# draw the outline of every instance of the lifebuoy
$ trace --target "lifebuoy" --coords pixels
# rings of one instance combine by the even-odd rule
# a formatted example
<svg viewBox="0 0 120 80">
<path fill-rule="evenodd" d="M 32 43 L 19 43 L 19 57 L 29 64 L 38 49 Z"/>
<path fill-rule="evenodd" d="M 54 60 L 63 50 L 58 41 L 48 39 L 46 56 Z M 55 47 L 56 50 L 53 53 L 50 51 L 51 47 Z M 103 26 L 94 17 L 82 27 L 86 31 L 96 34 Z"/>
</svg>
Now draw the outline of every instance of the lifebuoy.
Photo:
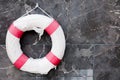
<svg viewBox="0 0 120 80">
<path fill-rule="evenodd" d="M 47 74 L 51 69 L 56 67 L 60 62 L 63 57 L 65 49 L 65 37 L 62 29 L 58 22 L 52 18 L 50 18 L 46 16 L 38 14 L 31 14 L 33 15 L 29 15 L 22 17 L 19 18 L 12 23 L 7 32 L 6 41 L 6 47 L 8 56 L 15 67 L 21 70 L 26 71 L 32 73 L 34 73 Z M 52 47 L 50 51 L 45 57 L 36 59 L 30 58 L 29 58 L 25 55 L 21 49 L 20 43 L 19 42 L 22 35 L 25 31 L 34 30 L 39 33 L 39 29 L 45 30 L 50 36 L 52 41 Z"/>
</svg>

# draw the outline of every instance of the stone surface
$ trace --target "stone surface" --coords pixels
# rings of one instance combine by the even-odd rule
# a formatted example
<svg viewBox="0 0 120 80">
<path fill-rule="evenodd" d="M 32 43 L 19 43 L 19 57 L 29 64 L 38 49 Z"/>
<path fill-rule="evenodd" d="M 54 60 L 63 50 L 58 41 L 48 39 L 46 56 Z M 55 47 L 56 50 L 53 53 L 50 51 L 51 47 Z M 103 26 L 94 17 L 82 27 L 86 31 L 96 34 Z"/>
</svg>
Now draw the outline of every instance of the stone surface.
<svg viewBox="0 0 120 80">
<path fill-rule="evenodd" d="M 27 80 L 25 79 L 34 80 L 120 80 L 119 73 L 120 75 L 120 0 L 0 0 L 0 54 L 0 80 Z M 59 66 L 55 69 L 51 70 L 47 75 L 33 74 L 17 70 L 11 63 L 7 55 L 5 45 L 5 40 L 7 31 L 10 24 L 15 20 L 20 17 L 24 15 L 30 10 L 35 7 L 36 3 L 38 3 L 42 9 L 44 9 L 47 13 L 58 21 L 61 25 L 64 31 L 66 39 L 66 49 L 64 57 L 62 61 Z M 52 45 L 51 44 L 51 40 L 46 31 L 39 42 L 39 38 L 38 34 L 33 31 L 28 31 L 30 32 L 25 32 L 20 42 L 23 51 L 27 56 L 35 58 L 40 58 L 45 56 L 50 50 Z M 30 14 L 45 14 L 38 9 L 36 9 L 29 13 Z"/>
<path fill-rule="evenodd" d="M 94 64 L 94 76 L 95 80 L 118 80 L 120 79 L 119 75 L 120 67 L 120 45 L 102 45 L 100 46 L 95 46 L 95 52 L 94 59 L 95 57 Z"/>
</svg>

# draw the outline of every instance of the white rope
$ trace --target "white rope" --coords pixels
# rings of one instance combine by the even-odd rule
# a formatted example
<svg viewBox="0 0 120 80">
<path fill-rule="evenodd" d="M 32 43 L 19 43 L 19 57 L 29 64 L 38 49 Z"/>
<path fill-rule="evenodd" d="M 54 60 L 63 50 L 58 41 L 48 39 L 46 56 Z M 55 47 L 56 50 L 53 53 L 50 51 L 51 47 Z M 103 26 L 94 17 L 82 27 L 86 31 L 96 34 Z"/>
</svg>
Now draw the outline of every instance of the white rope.
<svg viewBox="0 0 120 80">
<path fill-rule="evenodd" d="M 23 13 L 22 17 L 27 15 L 31 12 L 38 8 L 40 10 L 50 18 L 54 18 L 48 14 L 45 10 L 40 7 L 38 3 L 36 3 L 36 6 L 32 9 L 28 11 L 24 14 Z"/>
<path fill-rule="evenodd" d="M 38 3 L 36 3 L 36 6 L 32 9 L 28 11 L 24 14 L 20 17 L 22 17 L 28 15 L 30 15 L 28 14 L 38 8 L 40 10 L 50 18 L 54 18 L 48 14 L 45 10 L 40 7 Z M 42 35 L 43 35 L 44 31 L 45 30 L 35 27 L 32 29 L 36 31 L 34 32 L 37 32 L 39 36 L 39 40 L 40 40 Z"/>
<path fill-rule="evenodd" d="M 34 29 L 37 34 L 38 32 L 39 38 L 40 41 L 42 34 L 43 36 L 44 30 L 44 29 L 37 27 L 33 27 L 33 31 Z"/>
</svg>

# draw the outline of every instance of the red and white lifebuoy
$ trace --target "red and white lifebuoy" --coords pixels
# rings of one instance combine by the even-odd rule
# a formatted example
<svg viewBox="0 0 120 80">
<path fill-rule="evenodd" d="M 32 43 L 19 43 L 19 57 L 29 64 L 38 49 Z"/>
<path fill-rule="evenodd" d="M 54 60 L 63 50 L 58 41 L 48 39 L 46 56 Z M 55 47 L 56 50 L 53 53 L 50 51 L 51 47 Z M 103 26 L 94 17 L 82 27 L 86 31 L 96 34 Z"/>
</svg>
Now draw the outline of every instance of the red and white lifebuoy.
<svg viewBox="0 0 120 80">
<path fill-rule="evenodd" d="M 19 18 L 13 22 L 9 28 L 7 33 L 6 40 L 6 45 L 7 53 L 11 61 L 14 65 L 17 68 L 21 70 L 26 71 L 32 73 L 34 73 L 47 74 L 51 69 L 56 67 L 60 62 L 63 57 L 65 49 L 65 37 L 62 29 L 58 22 L 52 18 L 47 17 L 47 16 L 37 14 L 33 14 L 31 15 L 30 15 Z M 50 51 L 45 57 L 36 59 L 30 58 L 29 58 L 25 55 L 21 49 L 20 43 L 20 39 L 22 35 L 25 31 L 34 30 L 36 29 L 34 28 L 39 28 L 44 30 L 50 35 L 52 42 L 52 47 Z M 37 33 L 37 30 L 36 31 Z"/>
</svg>

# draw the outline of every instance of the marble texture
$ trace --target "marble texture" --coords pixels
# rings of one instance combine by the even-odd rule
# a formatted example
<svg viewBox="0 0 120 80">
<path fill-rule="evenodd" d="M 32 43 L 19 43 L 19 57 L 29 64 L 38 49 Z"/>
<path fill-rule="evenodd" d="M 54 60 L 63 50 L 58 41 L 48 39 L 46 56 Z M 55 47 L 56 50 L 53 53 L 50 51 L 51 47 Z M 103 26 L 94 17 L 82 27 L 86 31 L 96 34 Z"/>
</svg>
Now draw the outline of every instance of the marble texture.
<svg viewBox="0 0 120 80">
<path fill-rule="evenodd" d="M 33 80 L 120 80 L 119 73 L 120 75 L 120 0 L 0 0 L 0 54 L 0 80 L 28 80 L 26 79 Z M 33 74 L 21 71 L 16 69 L 11 63 L 8 57 L 6 52 L 5 43 L 6 33 L 10 24 L 15 20 L 23 15 L 30 10 L 35 7 L 36 3 L 38 3 L 41 8 L 45 10 L 48 14 L 56 19 L 61 25 L 64 31 L 66 39 L 66 49 L 64 57 L 62 61 L 59 66 L 55 69 L 51 70 L 47 75 L 35 74 Z M 40 58 L 45 56 L 50 50 L 52 45 L 51 44 L 51 40 L 46 31 L 39 42 L 39 38 L 38 34 L 33 31 L 28 31 L 30 32 L 25 32 L 20 42 L 23 51 L 27 56 L 35 58 Z M 29 13 L 30 14 L 45 14 L 38 9 L 35 9 L 35 10 Z"/>
</svg>

